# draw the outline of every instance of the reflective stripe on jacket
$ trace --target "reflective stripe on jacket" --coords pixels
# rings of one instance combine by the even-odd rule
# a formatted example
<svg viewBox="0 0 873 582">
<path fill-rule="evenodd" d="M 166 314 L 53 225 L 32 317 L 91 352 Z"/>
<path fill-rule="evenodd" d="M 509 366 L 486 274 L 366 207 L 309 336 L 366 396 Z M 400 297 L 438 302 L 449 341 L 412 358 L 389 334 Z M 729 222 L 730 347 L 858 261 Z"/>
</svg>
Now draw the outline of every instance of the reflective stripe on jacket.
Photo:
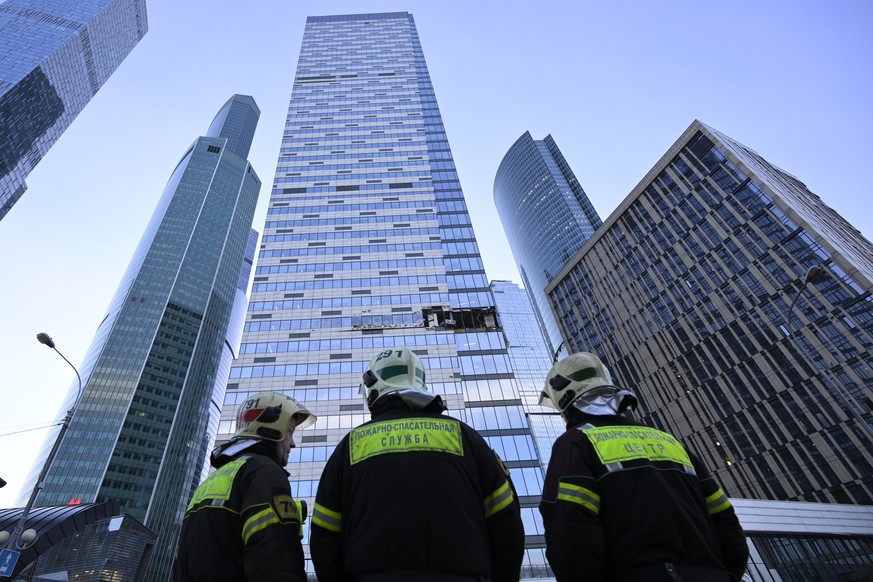
<svg viewBox="0 0 873 582">
<path fill-rule="evenodd" d="M 320 582 L 358 579 L 366 574 L 380 580 L 385 576 L 413 580 L 423 572 L 429 572 L 433 580 L 491 579 L 495 582 L 518 581 L 524 541 L 519 505 L 508 472 L 481 436 L 461 421 L 435 413 L 413 412 L 407 409 L 392 409 L 353 430 L 338 444 L 321 477 L 313 511 L 310 546 L 314 565 Z"/>
<path fill-rule="evenodd" d="M 727 497 L 703 464 L 672 435 L 653 428 L 639 425 L 623 417 L 585 415 L 583 420 L 556 440 L 548 469 L 540 508 L 545 528 L 548 559 L 559 582 L 620 578 L 632 572 L 657 572 L 659 579 L 669 580 L 664 563 L 733 573 L 739 578 L 745 568 L 747 551 L 743 532 Z"/>
<path fill-rule="evenodd" d="M 306 580 L 303 551 L 299 537 L 300 521 L 297 505 L 292 499 L 286 472 L 269 458 L 260 454 L 242 453 L 217 469 L 195 492 L 188 506 L 182 526 L 173 577 L 176 582 L 239 581 L 245 580 L 302 582 Z"/>
</svg>

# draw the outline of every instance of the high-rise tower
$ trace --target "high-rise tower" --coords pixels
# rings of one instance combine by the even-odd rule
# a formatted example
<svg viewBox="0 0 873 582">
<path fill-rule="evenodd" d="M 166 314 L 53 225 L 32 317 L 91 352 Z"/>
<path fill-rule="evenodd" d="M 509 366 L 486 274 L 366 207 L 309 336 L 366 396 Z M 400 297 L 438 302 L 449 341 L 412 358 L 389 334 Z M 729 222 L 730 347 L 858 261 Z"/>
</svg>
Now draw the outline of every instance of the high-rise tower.
<svg viewBox="0 0 873 582">
<path fill-rule="evenodd" d="M 720 132 L 695 120 L 546 290 L 571 351 L 598 352 L 620 383 L 638 391 L 641 419 L 675 434 L 702 457 L 731 496 L 762 499 L 873 505 L 873 245 L 799 180 Z"/>
<path fill-rule="evenodd" d="M 147 32 L 146 0 L 8 0 L 0 3 L 0 221 L 26 190 L 25 178 Z"/>
<path fill-rule="evenodd" d="M 232 370 L 218 437 L 223 441 L 233 435 L 235 406 L 252 393 L 279 389 L 304 402 L 320 418 L 314 429 L 301 432 L 289 466 L 294 496 L 312 502 L 326 458 L 348 430 L 370 418 L 359 389 L 362 371 L 378 349 L 401 344 L 412 346 L 426 365 L 429 388 L 443 395 L 451 413 L 478 429 L 509 465 L 522 504 L 529 535 L 543 534 L 536 506 L 543 482 L 503 338 L 495 318 L 493 301 L 412 16 L 402 13 L 310 17 L 307 21 L 267 217 L 240 356 Z M 544 564 L 542 537 L 529 537 L 527 567 Z"/>
<path fill-rule="evenodd" d="M 84 390 L 68 432 L 49 471 L 37 505 L 64 505 L 72 498 L 85 503 L 118 500 L 122 508 L 159 535 L 150 570 L 150 580 L 168 580 L 185 506 L 208 468 L 206 461 L 216 430 L 227 379 L 244 318 L 248 283 L 258 234 L 250 229 L 261 183 L 246 159 L 260 113 L 252 97 L 235 95 L 222 107 L 205 136 L 196 139 L 175 168 L 152 218 L 80 368 Z M 55 435 L 51 435 L 24 492 L 30 490 Z M 79 389 L 74 386 L 63 409 L 71 407 Z"/>
<path fill-rule="evenodd" d="M 510 148 L 499 166 L 494 183 L 494 201 L 526 290 L 530 298 L 551 352 L 557 351 L 561 343 L 561 336 L 553 317 L 544 290 L 546 286 L 601 224 L 601 220 L 550 134 L 542 140 L 533 140 L 529 132 L 525 132 Z"/>
<path fill-rule="evenodd" d="M 547 467 L 553 445 L 558 436 L 566 431 L 566 424 L 559 412 L 551 408 L 539 406 L 539 397 L 543 389 L 546 377 L 552 366 L 552 355 L 548 350 L 532 306 L 529 295 L 514 282 L 494 280 L 490 285 L 495 301 L 498 318 L 507 342 L 508 353 L 518 385 L 520 394 L 544 471 Z"/>
</svg>

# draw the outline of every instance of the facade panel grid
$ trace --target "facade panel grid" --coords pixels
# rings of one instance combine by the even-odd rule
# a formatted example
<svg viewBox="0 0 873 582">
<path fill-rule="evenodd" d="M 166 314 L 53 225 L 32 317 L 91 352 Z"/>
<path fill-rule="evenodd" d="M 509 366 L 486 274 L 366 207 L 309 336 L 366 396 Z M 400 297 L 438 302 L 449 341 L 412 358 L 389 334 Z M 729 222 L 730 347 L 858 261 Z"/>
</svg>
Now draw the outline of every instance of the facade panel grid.
<svg viewBox="0 0 873 582">
<path fill-rule="evenodd" d="M 405 13 L 308 17 L 288 110 L 240 356 L 232 368 L 217 440 L 229 440 L 235 429 L 235 405 L 250 394 L 277 389 L 303 401 L 320 418 L 314 429 L 300 434 L 288 468 L 295 494 L 311 504 L 327 457 L 348 430 L 370 418 L 358 389 L 363 369 L 380 347 L 412 345 L 426 367 L 429 388 L 443 396 L 451 414 L 474 426 L 509 456 L 507 466 L 524 471 L 532 466 L 530 434 L 506 348 L 498 326 L 491 295 L 412 16 Z M 525 504 L 534 508 L 540 492 L 531 490 Z"/>
<path fill-rule="evenodd" d="M 26 190 L 25 179 L 145 34 L 147 30 L 146 0 L 7 0 L 0 4 L 0 136 L 0 221 Z"/>
<path fill-rule="evenodd" d="M 550 134 L 544 140 L 533 140 L 529 132 L 525 132 L 510 148 L 499 166 L 494 183 L 494 200 L 526 290 L 550 352 L 556 351 L 561 343 L 560 332 L 551 314 L 544 288 L 601 224 L 601 220 Z"/>
<path fill-rule="evenodd" d="M 122 511 L 140 520 L 158 536 L 149 571 L 149 580 L 167 580 L 175 554 L 176 543 L 187 503 L 206 472 L 210 446 L 219 427 L 219 413 L 243 319 L 248 284 L 257 234 L 250 230 L 261 182 L 235 144 L 251 143 L 251 136 L 237 136 L 234 131 L 253 132 L 260 112 L 251 97 L 237 95 L 228 100 L 215 119 L 246 119 L 246 123 L 215 124 L 191 146 L 175 169 L 81 366 L 83 392 L 37 501 L 38 506 L 65 505 L 72 499 L 88 502 L 119 501 Z M 57 434 L 50 434 L 22 492 L 31 491 Z M 78 395 L 78 384 L 72 387 L 62 409 L 71 409 Z"/>
<path fill-rule="evenodd" d="M 873 383 L 871 373 L 873 267 L 863 257 L 873 256 L 873 246 L 801 183 L 736 142 L 696 121 L 546 290 L 570 351 L 595 350 L 613 369 L 621 383 L 639 391 L 642 419 L 675 433 L 705 458 L 732 495 L 756 499 L 796 500 L 867 504 L 873 503 L 873 431 Z M 803 284 L 810 267 L 821 267 L 821 277 Z"/>
</svg>

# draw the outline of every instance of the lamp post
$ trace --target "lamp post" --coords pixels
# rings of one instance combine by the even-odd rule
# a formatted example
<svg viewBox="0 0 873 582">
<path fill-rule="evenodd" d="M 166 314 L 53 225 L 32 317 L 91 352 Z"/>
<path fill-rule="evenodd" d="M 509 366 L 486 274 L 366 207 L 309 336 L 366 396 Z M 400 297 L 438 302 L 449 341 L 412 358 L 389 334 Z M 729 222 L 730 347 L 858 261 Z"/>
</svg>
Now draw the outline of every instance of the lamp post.
<svg viewBox="0 0 873 582">
<path fill-rule="evenodd" d="M 36 531 L 32 529 L 23 530 L 29 513 L 39 493 L 43 487 L 48 470 L 51 465 L 70 424 L 72 417 L 82 393 L 82 385 L 81 378 L 77 369 L 65 356 L 58 351 L 52 338 L 47 333 L 39 333 L 36 337 L 39 342 L 54 350 L 74 369 L 78 382 L 78 392 L 72 406 L 67 412 L 55 442 L 42 468 L 36 483 L 22 514 L 11 535 L 2 535 L 8 532 L 0 532 L 0 544 L 12 550 L 18 550 L 25 549 L 34 543 L 37 537 Z"/>
<path fill-rule="evenodd" d="M 562 349 L 565 345 L 565 343 L 563 340 L 559 345 L 554 354 L 552 364 L 554 365 L 558 360 L 559 355 Z"/>
<path fill-rule="evenodd" d="M 848 398 L 839 384 L 833 380 L 829 367 L 825 365 L 818 365 L 819 370 L 822 374 L 827 388 L 833 394 L 835 393 L 844 407 L 867 434 L 869 439 L 873 442 L 873 429 L 863 417 L 861 412 L 853 401 Z M 809 283 L 821 278 L 826 269 L 822 266 L 817 265 L 809 268 L 800 288 L 791 302 L 786 313 L 786 319 L 789 336 L 803 354 L 802 348 L 793 331 L 792 312 L 797 301 L 804 291 Z"/>
</svg>

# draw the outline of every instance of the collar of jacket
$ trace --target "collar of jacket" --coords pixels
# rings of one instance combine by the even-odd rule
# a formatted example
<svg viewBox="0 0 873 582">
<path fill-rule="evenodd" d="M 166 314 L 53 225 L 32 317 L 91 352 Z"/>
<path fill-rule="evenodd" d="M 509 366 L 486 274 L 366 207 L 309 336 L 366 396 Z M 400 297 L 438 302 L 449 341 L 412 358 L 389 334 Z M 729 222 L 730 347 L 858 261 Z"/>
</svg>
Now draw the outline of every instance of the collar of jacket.
<svg viewBox="0 0 873 582">
<path fill-rule="evenodd" d="M 217 447 L 213 450 L 210 456 L 210 462 L 213 467 L 218 468 L 238 457 L 244 454 L 253 454 L 266 457 L 281 467 L 283 471 L 286 475 L 290 475 L 279 463 L 276 457 L 276 442 L 252 438 L 242 438 L 233 440 Z"/>
</svg>

